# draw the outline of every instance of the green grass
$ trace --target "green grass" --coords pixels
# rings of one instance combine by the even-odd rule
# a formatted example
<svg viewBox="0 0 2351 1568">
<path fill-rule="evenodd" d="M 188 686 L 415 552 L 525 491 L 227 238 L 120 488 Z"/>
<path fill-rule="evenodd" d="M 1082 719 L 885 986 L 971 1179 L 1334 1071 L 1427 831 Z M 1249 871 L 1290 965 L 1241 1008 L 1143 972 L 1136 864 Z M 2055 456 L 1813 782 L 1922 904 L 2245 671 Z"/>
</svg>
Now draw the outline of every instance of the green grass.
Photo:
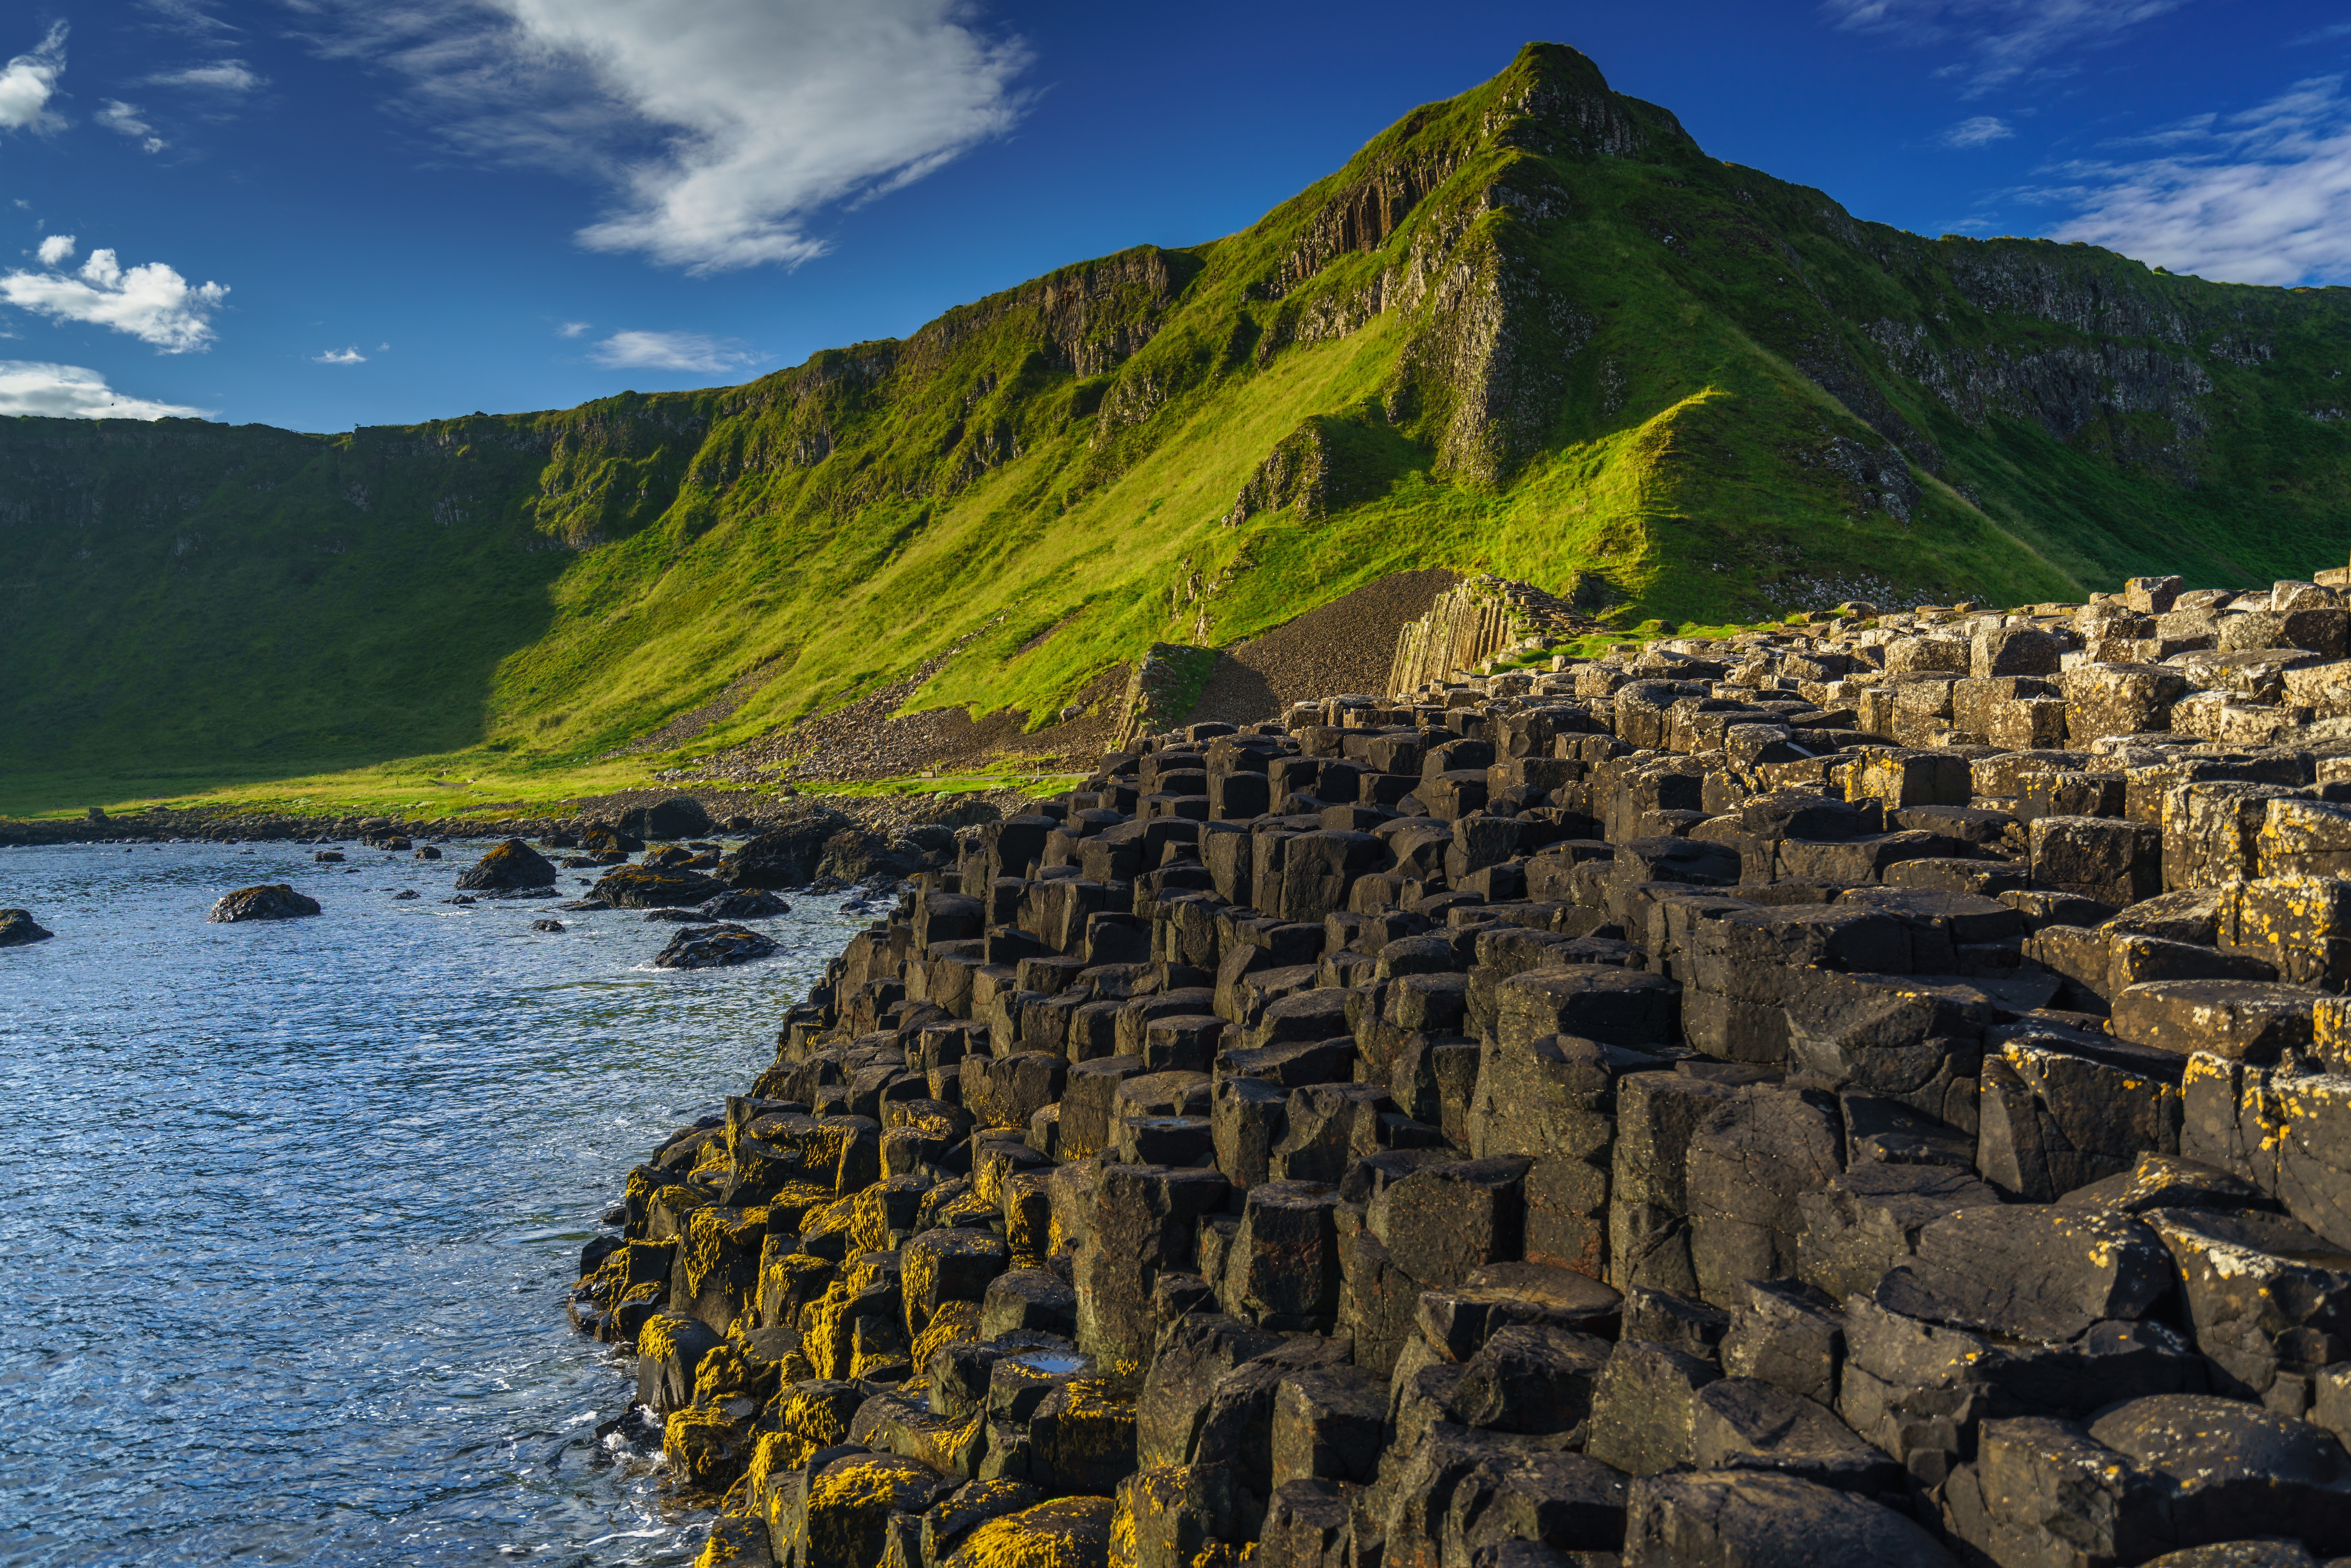
<svg viewBox="0 0 2351 1568">
<path fill-rule="evenodd" d="M 942 662 L 910 705 L 1049 716 L 1153 643 L 1225 645 L 1395 571 L 1433 566 L 1498 572 L 1605 606 L 1612 629 L 1740 625 L 1849 597 L 2011 602 L 2074 596 L 2151 570 L 2227 587 L 2306 574 L 2351 552 L 2351 433 L 2309 415 L 2336 403 L 2351 326 L 2345 290 L 2254 289 L 2176 277 L 2083 246 L 1926 239 L 1850 219 L 1824 194 L 1705 157 L 1663 110 L 1611 94 L 1582 56 L 1543 45 L 1462 98 L 1413 111 L 1339 171 L 1239 234 L 1190 249 L 1126 251 L 955 310 L 906 340 L 840 349 L 747 386 L 314 438 L 256 427 L 0 421 L 0 501 L 12 564 L 0 587 L 0 810 L 21 812 L 159 797 L 388 799 L 444 770 L 518 800 L 624 787 Z M 673 754 L 606 755 L 748 676 L 758 685 L 733 714 Z M 1384 240 L 1349 251 L 1322 243 L 1371 186 L 1421 193 Z M 1602 156 L 1576 141 L 1612 116 L 1637 155 Z M 1987 408 L 1948 406 L 1934 381 L 2007 389 Z"/>
</svg>

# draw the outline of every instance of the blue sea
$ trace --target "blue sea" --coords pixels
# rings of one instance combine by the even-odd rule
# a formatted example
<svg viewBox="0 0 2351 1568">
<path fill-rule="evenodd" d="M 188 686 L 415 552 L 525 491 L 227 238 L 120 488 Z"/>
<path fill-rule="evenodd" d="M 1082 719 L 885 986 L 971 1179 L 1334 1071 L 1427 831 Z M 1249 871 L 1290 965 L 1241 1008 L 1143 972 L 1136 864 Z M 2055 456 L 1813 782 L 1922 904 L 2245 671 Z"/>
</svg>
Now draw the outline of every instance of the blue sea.
<svg viewBox="0 0 2351 1568">
<path fill-rule="evenodd" d="M 0 1564 L 681 1563 L 693 1560 L 705 1518 L 671 1503 L 654 1455 L 594 1435 L 631 1401 L 628 1358 L 572 1332 L 562 1311 L 580 1254 L 633 1166 L 670 1131 L 716 1111 L 772 1059 L 777 1021 L 867 916 L 840 895 L 792 896 L 792 914 L 758 923 L 782 944 L 778 957 L 724 971 L 659 972 L 648 963 L 676 928 L 628 911 L 556 913 L 547 901 L 445 903 L 483 844 L 451 844 L 438 862 L 344 845 L 348 864 L 316 864 L 307 844 L 0 849 L 0 907 L 26 906 L 56 939 L 0 953 L 0 1266 L 6 1282 L 0 1332 Z M 322 916 L 282 923 L 206 924 L 213 901 L 238 886 L 281 881 L 319 900 Z M 552 913 L 569 930 L 529 930 Z"/>
</svg>

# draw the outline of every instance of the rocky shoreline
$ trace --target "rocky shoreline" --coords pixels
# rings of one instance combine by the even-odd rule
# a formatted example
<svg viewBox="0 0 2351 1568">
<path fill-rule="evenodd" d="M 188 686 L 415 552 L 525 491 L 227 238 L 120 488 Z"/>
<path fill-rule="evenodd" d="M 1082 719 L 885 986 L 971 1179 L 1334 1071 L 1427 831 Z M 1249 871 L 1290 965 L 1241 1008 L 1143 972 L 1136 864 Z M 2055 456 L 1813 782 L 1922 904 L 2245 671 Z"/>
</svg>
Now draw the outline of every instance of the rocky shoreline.
<svg viewBox="0 0 2351 1568">
<path fill-rule="evenodd" d="M 1339 695 L 1254 727 L 1196 726 L 1109 758 L 1084 788 L 960 834 L 954 871 L 918 875 L 779 1025 L 776 1061 L 631 1174 L 616 1234 L 587 1249 L 574 1321 L 638 1352 L 638 1392 L 680 1486 L 720 1502 L 705 1563 L 1129 1565 L 1133 1568 L 1534 1568 L 1540 1564 L 2310 1564 L 2351 1546 L 2351 614 L 2336 571 L 2252 594 L 2143 579 L 2085 604 L 1819 615 L 1719 643 L 1667 641 L 1539 674 L 1455 675 L 1391 700 Z"/>
<path fill-rule="evenodd" d="M 161 807 L 113 815 L 91 807 L 81 819 L 21 820 L 0 818 L 0 848 L 49 845 L 186 841 L 246 842 L 407 839 L 413 841 L 518 838 L 549 841 L 608 830 L 641 840 L 670 841 L 724 836 L 747 838 L 813 821 L 834 822 L 836 831 L 852 829 L 885 840 L 924 824 L 956 828 L 992 819 L 1026 800 L 1013 790 L 930 797 L 773 797 L 734 791 L 692 793 L 644 791 L 575 804 L 566 811 L 499 819 L 477 817 L 318 816 L 227 810 L 173 810 Z"/>
</svg>

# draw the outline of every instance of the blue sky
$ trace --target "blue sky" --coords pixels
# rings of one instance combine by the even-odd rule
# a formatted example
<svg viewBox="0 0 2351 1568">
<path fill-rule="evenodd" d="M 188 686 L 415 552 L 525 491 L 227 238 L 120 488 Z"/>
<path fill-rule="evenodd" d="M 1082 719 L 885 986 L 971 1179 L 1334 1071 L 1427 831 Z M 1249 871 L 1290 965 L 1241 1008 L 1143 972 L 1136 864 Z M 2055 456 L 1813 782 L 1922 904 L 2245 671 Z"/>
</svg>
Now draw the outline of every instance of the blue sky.
<svg viewBox="0 0 2351 1568">
<path fill-rule="evenodd" d="M 1712 154 L 1823 188 L 1858 214 L 1919 231 L 2084 237 L 2186 273 L 2263 284 L 2351 282 L 2351 5 L 2228 0 L 1689 0 L 1684 4 L 1193 4 L 1186 7 L 879 0 L 21 0 L 0 16 L 0 413 L 206 415 L 310 430 L 569 405 L 603 394 L 743 382 L 828 346 L 904 334 L 949 306 L 1132 243 L 1187 244 L 1234 231 L 1336 165 L 1402 112 L 1493 75 L 1528 38 L 1562 40 L 1591 53 L 1617 89 L 1669 106 Z"/>
</svg>

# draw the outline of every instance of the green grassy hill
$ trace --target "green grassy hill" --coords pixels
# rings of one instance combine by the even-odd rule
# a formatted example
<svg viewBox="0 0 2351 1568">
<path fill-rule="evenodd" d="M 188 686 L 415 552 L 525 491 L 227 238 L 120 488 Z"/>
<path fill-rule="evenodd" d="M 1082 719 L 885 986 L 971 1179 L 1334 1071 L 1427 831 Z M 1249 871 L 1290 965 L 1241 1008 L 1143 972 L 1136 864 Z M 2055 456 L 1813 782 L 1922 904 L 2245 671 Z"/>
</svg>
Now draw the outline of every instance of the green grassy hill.
<svg viewBox="0 0 2351 1568">
<path fill-rule="evenodd" d="M 2351 292 L 2212 285 L 2077 245 L 1921 237 L 1853 218 L 1823 193 L 1707 157 L 1666 110 L 1613 93 L 1584 56 L 1541 44 L 1472 92 L 1410 112 L 1339 171 L 1238 235 L 1179 251 L 1144 247 L 1071 267 L 948 313 L 906 340 L 856 344 L 743 386 L 319 437 L 194 422 L 0 421 L 0 808 L 22 810 L 421 758 L 459 769 L 574 770 L 733 688 L 742 702 L 689 743 L 699 756 L 939 663 L 912 705 L 1050 716 L 1077 691 L 1155 641 L 1222 644 L 1265 630 L 1390 571 L 1433 565 L 1525 578 L 1620 621 L 1724 622 L 1858 597 L 2022 601 L 2076 595 L 2148 570 L 2239 586 L 2342 563 L 2351 547 Z"/>
</svg>

